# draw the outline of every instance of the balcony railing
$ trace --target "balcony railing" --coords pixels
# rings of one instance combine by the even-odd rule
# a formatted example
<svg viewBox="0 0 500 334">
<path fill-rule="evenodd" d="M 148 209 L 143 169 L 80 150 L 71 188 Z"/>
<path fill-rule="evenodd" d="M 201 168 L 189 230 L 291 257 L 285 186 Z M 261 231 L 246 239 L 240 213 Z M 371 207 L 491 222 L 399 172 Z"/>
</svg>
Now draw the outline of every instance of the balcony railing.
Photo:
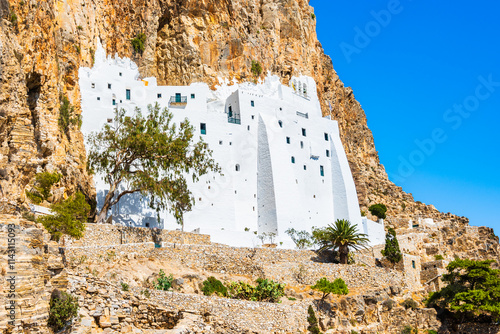
<svg viewBox="0 0 500 334">
<path fill-rule="evenodd" d="M 228 123 L 237 124 L 241 124 L 241 120 L 240 118 L 236 118 L 228 117 Z"/>
<path fill-rule="evenodd" d="M 175 96 L 171 96 L 169 101 L 169 105 L 172 106 L 186 106 L 187 102 L 187 96 L 181 96 L 177 95 Z"/>
</svg>

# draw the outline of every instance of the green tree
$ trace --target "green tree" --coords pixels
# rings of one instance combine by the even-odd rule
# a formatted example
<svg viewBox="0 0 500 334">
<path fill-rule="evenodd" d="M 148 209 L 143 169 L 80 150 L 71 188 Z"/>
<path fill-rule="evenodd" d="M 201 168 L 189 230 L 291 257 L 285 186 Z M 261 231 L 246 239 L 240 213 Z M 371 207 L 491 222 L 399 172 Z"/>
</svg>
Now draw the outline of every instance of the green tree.
<svg viewBox="0 0 500 334">
<path fill-rule="evenodd" d="M 311 247 L 312 247 L 313 244 L 312 235 L 308 232 L 304 230 L 302 231 L 298 231 L 293 228 L 289 228 L 284 232 L 289 235 L 292 240 L 295 244 L 298 249 L 305 249 Z"/>
<path fill-rule="evenodd" d="M 85 200 L 85 196 L 79 192 L 73 196 L 59 203 L 52 204 L 50 208 L 53 214 L 45 216 L 39 217 L 37 221 L 41 223 L 51 235 L 52 240 L 59 241 L 62 235 L 65 234 L 77 239 L 82 237 L 85 230 L 85 223 L 90 211 L 90 205 Z"/>
<path fill-rule="evenodd" d="M 61 175 L 55 171 L 54 173 L 48 172 L 43 172 L 37 174 L 35 178 L 34 185 L 30 191 L 26 190 L 26 194 L 29 199 L 35 204 L 39 204 L 46 200 L 50 197 L 51 193 L 51 189 L 53 185 L 60 181 Z"/>
<path fill-rule="evenodd" d="M 335 279 L 333 282 L 329 281 L 325 276 L 315 283 L 315 285 L 311 286 L 311 289 L 324 293 L 323 294 L 321 299 L 323 300 L 330 294 L 343 295 L 347 295 L 349 292 L 348 288 L 345 282 L 340 278 Z"/>
<path fill-rule="evenodd" d="M 251 71 L 255 77 L 259 77 L 261 74 L 263 70 L 261 65 L 258 61 L 252 60 L 251 65 Z"/>
<path fill-rule="evenodd" d="M 386 217 L 387 208 L 384 204 L 378 203 L 380 204 L 375 204 L 370 206 L 369 209 L 370 213 L 375 216 L 376 216 L 380 219 L 385 219 Z"/>
<path fill-rule="evenodd" d="M 400 250 L 399 244 L 397 239 L 395 230 L 393 228 L 389 228 L 387 234 L 386 233 L 385 247 L 381 252 L 383 256 L 384 256 L 394 265 L 402 260 L 403 256 Z"/>
<path fill-rule="evenodd" d="M 149 205 L 157 211 L 167 210 L 173 214 L 179 224 L 183 226 L 183 213 L 191 210 L 194 203 L 194 199 L 187 186 L 186 175 L 191 175 L 193 182 L 199 181 L 199 176 L 206 174 L 210 171 L 220 172 L 220 168 L 211 157 L 212 153 L 202 140 L 194 142 L 195 131 L 186 118 L 178 127 L 172 120 L 172 115 L 166 108 L 160 111 L 160 106 L 156 102 L 155 106 L 148 105 L 148 115 L 144 116 L 137 107 L 133 116 L 125 116 L 125 110 L 116 110 L 114 121 L 115 127 L 107 123 L 100 132 L 92 133 L 89 138 L 89 150 L 88 165 L 90 170 L 101 174 L 109 186 L 109 191 L 104 200 L 103 206 L 98 215 L 97 222 L 104 223 L 107 217 L 108 210 L 120 200 L 124 195 L 138 193 L 149 197 Z"/>
<path fill-rule="evenodd" d="M 500 270 L 491 268 L 490 264 L 496 261 L 491 260 L 477 261 L 465 259 L 456 259 L 448 264 L 447 269 L 448 273 L 443 275 L 442 280 L 449 285 L 439 291 L 430 294 L 426 302 L 428 307 L 438 307 L 447 310 L 462 322 L 468 319 L 472 319 L 478 316 L 489 316 L 495 321 L 500 320 Z"/>
<path fill-rule="evenodd" d="M 142 54 L 143 53 L 145 49 L 146 35 L 143 33 L 138 33 L 135 38 L 131 39 L 131 43 L 135 52 L 138 53 Z"/>
<path fill-rule="evenodd" d="M 338 250 L 340 257 L 340 261 L 343 265 L 348 263 L 348 257 L 350 249 L 358 250 L 366 247 L 369 241 L 366 234 L 359 233 L 356 225 L 352 225 L 348 220 L 338 219 L 335 223 L 324 228 L 313 228 L 313 238 L 316 243 L 320 245 L 320 250 L 331 249 Z"/>
<path fill-rule="evenodd" d="M 309 305 L 308 310 L 308 316 L 307 320 L 309 324 L 308 329 L 309 332 L 313 334 L 321 334 L 321 332 L 318 326 L 318 320 L 316 316 L 315 312 L 312 306 L 313 305 Z"/>
</svg>

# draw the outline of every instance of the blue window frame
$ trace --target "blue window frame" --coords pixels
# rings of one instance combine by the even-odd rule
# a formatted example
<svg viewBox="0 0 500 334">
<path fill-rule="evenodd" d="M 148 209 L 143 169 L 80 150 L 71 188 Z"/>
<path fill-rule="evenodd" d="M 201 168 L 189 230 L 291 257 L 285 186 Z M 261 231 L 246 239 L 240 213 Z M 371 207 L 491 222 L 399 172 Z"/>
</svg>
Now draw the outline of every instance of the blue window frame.
<svg viewBox="0 0 500 334">
<path fill-rule="evenodd" d="M 294 164 L 295 164 L 295 158 L 293 155 L 291 158 L 291 163 Z"/>
<path fill-rule="evenodd" d="M 191 99 L 195 99 L 195 94 L 191 94 Z"/>
<path fill-rule="evenodd" d="M 112 101 L 112 105 L 116 105 L 116 101 L 114 98 Z"/>
<path fill-rule="evenodd" d="M 200 130 L 202 135 L 206 135 L 206 123 L 200 123 Z"/>
<path fill-rule="evenodd" d="M 324 167 L 322 166 L 320 166 L 320 174 L 323 178 L 324 176 Z"/>
<path fill-rule="evenodd" d="M 326 141 L 330 140 L 328 138 L 328 133 L 324 133 L 325 142 Z"/>
<path fill-rule="evenodd" d="M 254 101 L 252 99 L 251 101 L 251 107 L 254 107 L 255 105 Z"/>
<path fill-rule="evenodd" d="M 302 128 L 302 136 L 304 136 L 305 138 L 306 134 L 306 129 L 304 128 Z"/>
<path fill-rule="evenodd" d="M 286 143 L 289 144 L 291 143 L 290 137 L 286 137 Z"/>
<path fill-rule="evenodd" d="M 130 100 L 131 98 L 131 91 L 130 89 L 126 89 L 126 100 Z"/>
<path fill-rule="evenodd" d="M 326 157 L 330 157 L 330 151 L 328 150 L 326 150 Z"/>
</svg>

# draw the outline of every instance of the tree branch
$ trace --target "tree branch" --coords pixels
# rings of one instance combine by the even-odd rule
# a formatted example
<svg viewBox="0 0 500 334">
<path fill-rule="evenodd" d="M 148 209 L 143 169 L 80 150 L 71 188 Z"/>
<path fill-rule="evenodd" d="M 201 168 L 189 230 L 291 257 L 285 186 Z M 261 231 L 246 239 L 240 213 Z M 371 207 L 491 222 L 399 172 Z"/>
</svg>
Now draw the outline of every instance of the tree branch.
<svg viewBox="0 0 500 334">
<path fill-rule="evenodd" d="M 122 197 L 127 194 L 130 194 L 141 191 L 141 189 L 136 189 L 132 190 L 128 190 L 124 191 L 117 196 L 116 200 L 115 200 L 111 203 L 111 207 L 112 206 L 118 203 L 121 198 Z"/>
</svg>

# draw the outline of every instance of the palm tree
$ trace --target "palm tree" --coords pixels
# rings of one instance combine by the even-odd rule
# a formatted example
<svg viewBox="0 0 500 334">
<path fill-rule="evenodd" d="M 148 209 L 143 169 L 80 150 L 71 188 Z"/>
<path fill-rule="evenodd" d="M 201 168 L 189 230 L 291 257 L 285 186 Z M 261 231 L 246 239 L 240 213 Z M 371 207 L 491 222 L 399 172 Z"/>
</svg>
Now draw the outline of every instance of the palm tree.
<svg viewBox="0 0 500 334">
<path fill-rule="evenodd" d="M 331 224 L 324 228 L 313 229 L 313 237 L 320 246 L 320 250 L 331 249 L 338 249 L 340 256 L 340 262 L 343 264 L 347 264 L 349 251 L 352 249 L 356 250 L 366 248 L 369 241 L 367 234 L 359 233 L 356 225 L 352 225 L 348 220 L 342 219 L 337 219 L 333 225 Z"/>
</svg>

